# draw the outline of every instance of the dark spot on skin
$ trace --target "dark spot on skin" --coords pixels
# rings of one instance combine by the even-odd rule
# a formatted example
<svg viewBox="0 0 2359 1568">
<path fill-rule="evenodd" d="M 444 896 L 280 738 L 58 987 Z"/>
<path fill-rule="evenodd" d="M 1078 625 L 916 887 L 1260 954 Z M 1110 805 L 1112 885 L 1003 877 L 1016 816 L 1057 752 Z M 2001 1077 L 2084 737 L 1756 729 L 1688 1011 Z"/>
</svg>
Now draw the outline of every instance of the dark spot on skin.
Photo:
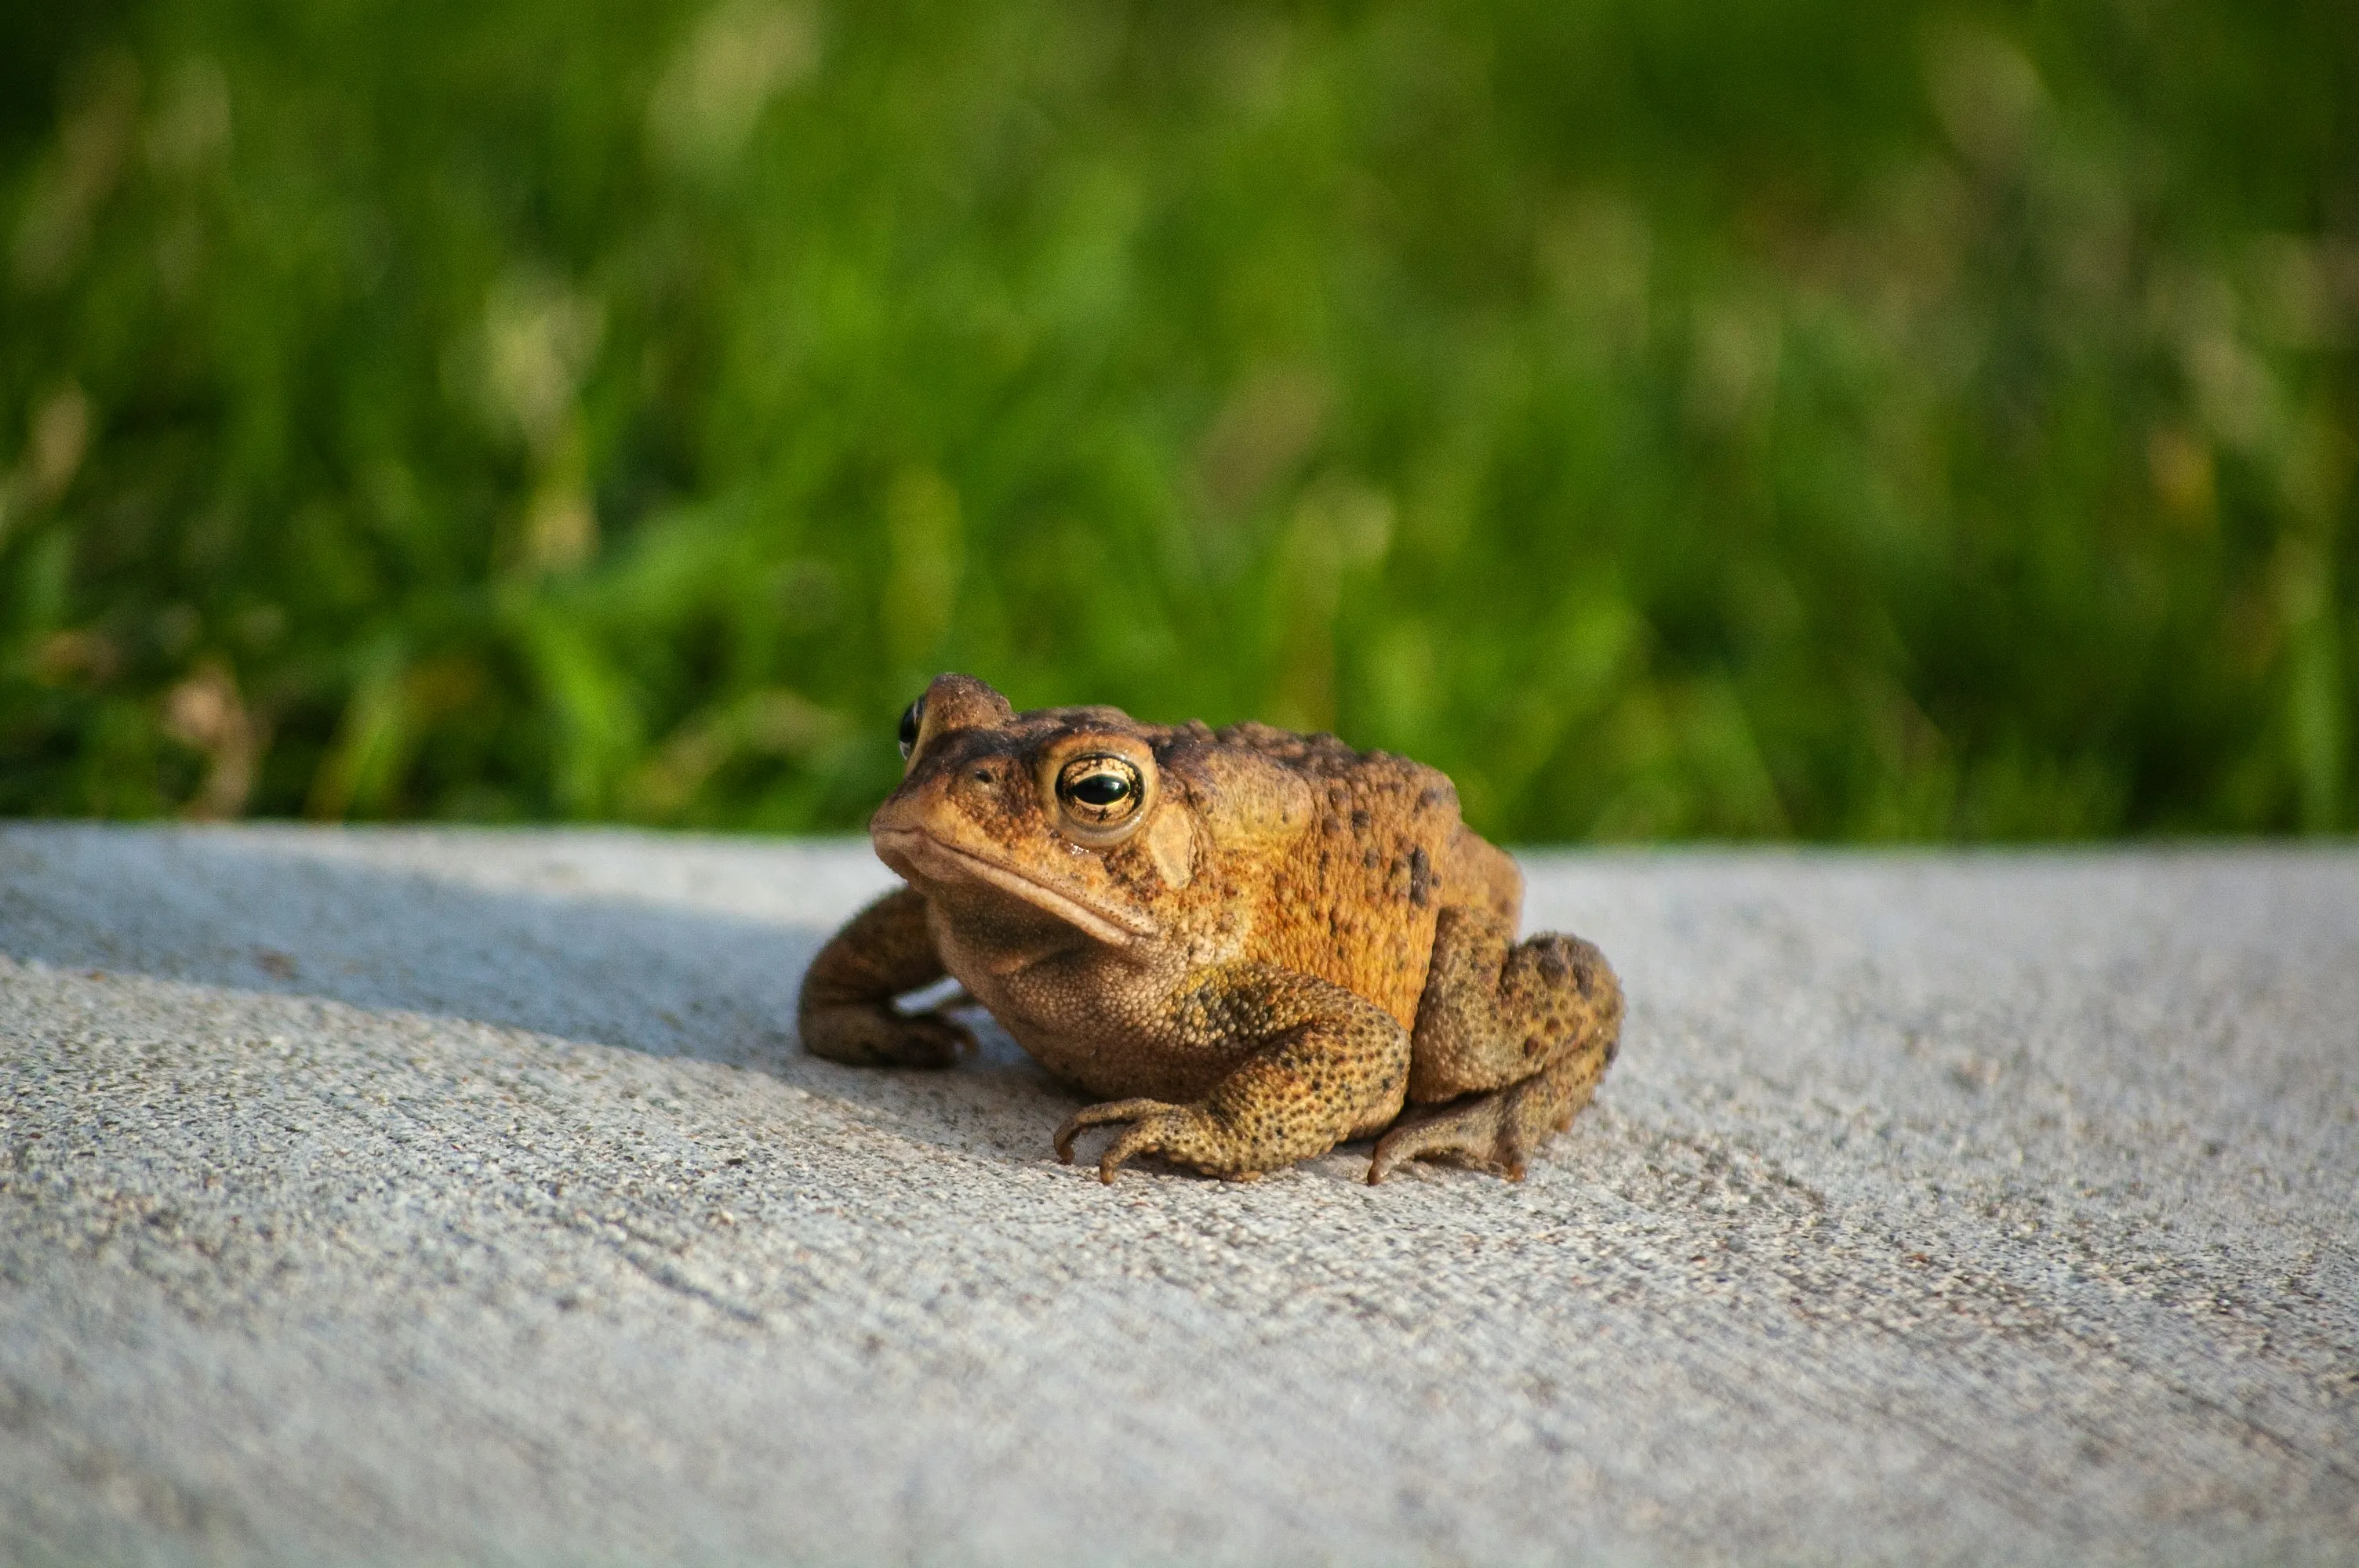
<svg viewBox="0 0 2359 1568">
<path fill-rule="evenodd" d="M 1433 878 L 1430 860 L 1422 847 L 1413 847 L 1409 854 L 1409 900 L 1414 907 L 1424 909 L 1430 902 L 1433 885 Z"/>
<path fill-rule="evenodd" d="M 1372 818 L 1369 812 L 1364 808 L 1357 808 L 1352 812 L 1352 827 L 1356 833 L 1365 833 L 1372 826 Z"/>
</svg>

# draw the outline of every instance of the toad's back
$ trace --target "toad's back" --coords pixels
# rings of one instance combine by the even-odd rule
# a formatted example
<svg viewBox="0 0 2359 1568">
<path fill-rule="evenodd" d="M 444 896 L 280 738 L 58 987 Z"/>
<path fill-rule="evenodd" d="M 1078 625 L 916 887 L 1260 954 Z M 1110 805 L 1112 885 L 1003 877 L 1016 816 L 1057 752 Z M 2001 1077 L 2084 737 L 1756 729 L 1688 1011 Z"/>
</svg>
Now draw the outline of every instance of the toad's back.
<svg viewBox="0 0 2359 1568">
<path fill-rule="evenodd" d="M 1493 910 L 1513 925 L 1520 915 L 1521 877 L 1512 860 L 1462 824 L 1455 787 L 1440 771 L 1383 751 L 1357 752 L 1330 734 L 1301 734 L 1249 721 L 1215 731 L 1216 742 L 1249 749 L 1299 773 L 1312 788 L 1316 819 L 1269 870 L 1265 903 L 1255 924 L 1254 957 L 1341 984 L 1380 1006 L 1407 1027 L 1415 1021 L 1440 907 L 1460 903 Z"/>
</svg>

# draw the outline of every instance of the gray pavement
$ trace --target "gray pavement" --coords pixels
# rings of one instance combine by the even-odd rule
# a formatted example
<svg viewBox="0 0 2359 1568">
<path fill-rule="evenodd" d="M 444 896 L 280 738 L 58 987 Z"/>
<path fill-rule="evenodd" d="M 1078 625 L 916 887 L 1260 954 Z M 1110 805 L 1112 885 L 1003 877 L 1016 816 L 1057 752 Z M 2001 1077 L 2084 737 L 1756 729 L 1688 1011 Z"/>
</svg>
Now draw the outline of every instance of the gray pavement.
<svg viewBox="0 0 2359 1568">
<path fill-rule="evenodd" d="M 863 1073 L 801 1057 L 789 1033 L 799 969 L 835 922 L 888 880 L 863 846 L 562 832 L 141 829 L 0 827 L 0 1560 L 11 1562 L 1502 1563 L 2359 1562 L 2359 854 L 2344 849 L 1964 856 L 1706 852 L 1527 856 L 1530 925 L 1579 931 L 1606 948 L 1633 999 L 1625 1048 L 1599 1101 L 1518 1185 L 1438 1168 L 1366 1188 L 1362 1148 L 1248 1185 L 1133 1170 L 1113 1189 L 1052 1162 L 1049 1134 L 1074 1102 L 1003 1039 L 947 1075 Z"/>
</svg>

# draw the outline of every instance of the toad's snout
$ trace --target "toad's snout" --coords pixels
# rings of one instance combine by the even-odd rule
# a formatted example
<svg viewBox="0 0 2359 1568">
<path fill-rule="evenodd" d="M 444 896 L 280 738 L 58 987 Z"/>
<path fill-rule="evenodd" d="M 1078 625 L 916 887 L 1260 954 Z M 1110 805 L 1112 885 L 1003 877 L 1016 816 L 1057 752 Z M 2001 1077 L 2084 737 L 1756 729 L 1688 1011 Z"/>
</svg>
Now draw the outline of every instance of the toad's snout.
<svg viewBox="0 0 2359 1568">
<path fill-rule="evenodd" d="M 919 802 L 897 793 L 886 800 L 872 816 L 868 830 L 881 849 L 886 837 L 920 832 L 923 825 L 923 813 Z"/>
</svg>

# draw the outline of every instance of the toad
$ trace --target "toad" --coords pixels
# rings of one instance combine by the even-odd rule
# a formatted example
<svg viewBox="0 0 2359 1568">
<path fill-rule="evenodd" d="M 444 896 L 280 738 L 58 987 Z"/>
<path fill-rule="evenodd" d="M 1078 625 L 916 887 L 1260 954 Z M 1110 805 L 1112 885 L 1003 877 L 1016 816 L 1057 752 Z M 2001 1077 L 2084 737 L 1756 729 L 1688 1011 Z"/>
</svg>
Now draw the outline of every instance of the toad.
<svg viewBox="0 0 2359 1568">
<path fill-rule="evenodd" d="M 1097 1164 L 1105 1182 L 1131 1157 L 1150 1154 L 1209 1174 L 1245 1180 L 1378 1133 L 1366 1179 L 1375 1184 L 1407 1160 L 1440 1159 L 1521 1177 L 1530 1153 L 1587 1103 L 1616 1051 L 1624 1002 L 1614 973 L 1593 944 L 1552 933 L 1516 940 L 1523 881 L 1513 860 L 1464 826 L 1447 776 L 1407 759 L 1258 724 L 1151 726 L 1104 706 L 1021 712 L 979 679 L 944 674 L 901 716 L 905 776 L 869 825 L 875 852 L 907 884 L 860 913 L 815 956 L 799 992 L 799 1032 L 808 1051 L 841 1063 L 895 1067 L 943 1067 L 974 1042 L 952 1010 L 977 1002 L 1051 1073 L 1096 1100 L 1064 1121 L 1053 1143 L 1065 1162 L 1084 1129 L 1116 1127 Z M 894 1002 L 948 976 L 965 994 L 914 1013 Z"/>
</svg>

